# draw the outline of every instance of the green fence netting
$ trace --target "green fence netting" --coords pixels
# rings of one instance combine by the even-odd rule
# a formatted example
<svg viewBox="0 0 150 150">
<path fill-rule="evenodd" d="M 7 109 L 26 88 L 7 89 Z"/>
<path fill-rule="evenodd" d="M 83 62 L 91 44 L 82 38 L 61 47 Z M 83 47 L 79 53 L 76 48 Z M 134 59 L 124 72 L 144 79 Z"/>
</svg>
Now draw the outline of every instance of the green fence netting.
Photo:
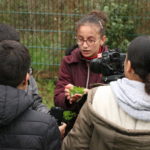
<svg viewBox="0 0 150 150">
<path fill-rule="evenodd" d="M 120 18 L 121 25 L 115 29 L 116 33 L 110 36 L 114 37 L 116 36 L 122 39 L 127 37 L 130 41 L 134 37 L 138 35 L 145 34 L 150 34 L 149 26 L 150 22 L 150 0 L 0 0 L 0 22 L 3 23 L 9 24 L 14 27 L 20 32 L 21 42 L 29 48 L 32 59 L 32 66 L 35 72 L 42 74 L 43 77 L 48 78 L 53 78 L 57 76 L 57 72 L 65 50 L 75 44 L 74 35 L 75 37 L 75 22 L 83 15 L 93 10 L 103 10 L 107 11 L 110 15 L 110 21 L 113 22 L 110 26 L 113 26 L 115 23 L 118 24 Z M 119 28 L 121 28 L 122 24 L 126 31 L 130 32 L 124 34 Z M 114 41 L 110 40 L 110 47 L 114 48 L 113 46 L 115 39 L 113 37 Z M 126 45 L 127 47 L 127 43 L 123 43 L 125 48 Z M 111 29 L 108 33 L 112 34 Z M 126 23 L 121 22 L 123 19 Z M 128 28 L 132 29 L 131 32 Z"/>
</svg>

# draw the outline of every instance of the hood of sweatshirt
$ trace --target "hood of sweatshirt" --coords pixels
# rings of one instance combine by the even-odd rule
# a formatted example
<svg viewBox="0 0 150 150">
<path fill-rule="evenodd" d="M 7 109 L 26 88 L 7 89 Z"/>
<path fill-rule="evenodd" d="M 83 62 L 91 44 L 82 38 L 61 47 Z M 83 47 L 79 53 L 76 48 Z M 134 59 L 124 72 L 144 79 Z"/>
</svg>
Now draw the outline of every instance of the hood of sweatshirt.
<svg viewBox="0 0 150 150">
<path fill-rule="evenodd" d="M 122 78 L 124 79 L 119 79 L 116 81 L 111 82 L 110 85 L 113 91 L 117 98 L 118 103 L 123 110 L 131 116 L 135 118 L 136 119 L 138 119 L 146 121 L 150 121 L 150 95 L 148 95 L 145 91 L 145 87 L 144 89 L 145 84 L 141 82 L 133 80 L 130 80 L 126 78 Z"/>
</svg>

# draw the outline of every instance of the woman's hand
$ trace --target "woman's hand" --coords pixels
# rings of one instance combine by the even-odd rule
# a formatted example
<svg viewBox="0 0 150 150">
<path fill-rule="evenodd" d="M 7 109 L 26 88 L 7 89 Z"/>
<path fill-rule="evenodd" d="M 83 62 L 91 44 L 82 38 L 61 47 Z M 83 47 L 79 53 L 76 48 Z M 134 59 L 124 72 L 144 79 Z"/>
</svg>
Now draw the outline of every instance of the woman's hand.
<svg viewBox="0 0 150 150">
<path fill-rule="evenodd" d="M 71 99 L 70 90 L 71 89 L 73 89 L 74 85 L 70 84 L 69 84 L 65 86 L 65 90 L 63 91 L 65 91 L 65 95 L 68 101 L 69 100 Z"/>
</svg>

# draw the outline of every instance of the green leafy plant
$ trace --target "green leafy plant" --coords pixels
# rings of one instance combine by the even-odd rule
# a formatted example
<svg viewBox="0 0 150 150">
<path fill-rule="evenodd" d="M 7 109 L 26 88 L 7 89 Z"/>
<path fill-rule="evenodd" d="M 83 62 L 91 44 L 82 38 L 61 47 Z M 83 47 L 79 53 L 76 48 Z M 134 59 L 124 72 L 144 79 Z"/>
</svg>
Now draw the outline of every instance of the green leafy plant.
<svg viewBox="0 0 150 150">
<path fill-rule="evenodd" d="M 70 90 L 71 96 L 72 96 L 76 94 L 84 94 L 84 88 L 76 86 L 75 86 L 71 89 Z"/>
<path fill-rule="evenodd" d="M 42 98 L 42 103 L 45 104 L 48 108 L 52 108 L 50 107 L 54 106 L 54 99 L 53 101 L 54 94 L 55 82 L 54 80 L 44 79 L 39 79 L 35 80 L 37 81 L 38 88 L 39 90 L 39 94 Z"/>
<path fill-rule="evenodd" d="M 108 15 L 109 21 L 108 19 L 108 24 L 106 28 L 106 32 L 107 40 L 106 44 L 108 45 L 110 49 L 119 48 L 121 49 L 121 51 L 125 52 L 127 47 L 129 43 L 134 37 L 136 31 L 135 30 L 135 25 L 137 22 L 135 23 L 135 20 L 132 18 L 131 13 L 132 11 L 136 9 L 133 5 L 131 5 L 124 3 L 117 3 L 113 0 L 110 2 L 106 1 L 106 5 L 101 9 Z"/>
<path fill-rule="evenodd" d="M 74 116 L 75 118 L 77 114 L 75 112 L 69 111 L 64 111 L 63 114 L 63 118 L 67 121 L 68 121 L 74 118 Z"/>
</svg>

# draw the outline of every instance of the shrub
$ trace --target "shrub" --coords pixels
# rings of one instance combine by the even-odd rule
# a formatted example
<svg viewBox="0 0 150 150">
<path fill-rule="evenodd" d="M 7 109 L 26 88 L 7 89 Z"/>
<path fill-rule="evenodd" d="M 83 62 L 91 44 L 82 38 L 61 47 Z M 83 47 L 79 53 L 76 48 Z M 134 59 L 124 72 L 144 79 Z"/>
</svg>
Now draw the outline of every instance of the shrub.
<svg viewBox="0 0 150 150">
<path fill-rule="evenodd" d="M 111 0 L 111 4 L 110 2 L 108 3 L 107 1 L 107 5 L 104 5 L 103 10 L 103 11 L 107 13 L 109 20 L 106 31 L 107 38 L 107 42 L 106 43 L 109 47 L 111 49 L 115 48 L 119 48 L 123 51 L 126 51 L 127 46 L 132 39 L 135 34 L 135 23 L 133 19 L 130 15 L 131 13 L 133 8 L 134 7 L 128 4 L 122 3 L 116 3 L 112 1 Z M 130 14 L 129 13 L 130 11 Z"/>
</svg>

